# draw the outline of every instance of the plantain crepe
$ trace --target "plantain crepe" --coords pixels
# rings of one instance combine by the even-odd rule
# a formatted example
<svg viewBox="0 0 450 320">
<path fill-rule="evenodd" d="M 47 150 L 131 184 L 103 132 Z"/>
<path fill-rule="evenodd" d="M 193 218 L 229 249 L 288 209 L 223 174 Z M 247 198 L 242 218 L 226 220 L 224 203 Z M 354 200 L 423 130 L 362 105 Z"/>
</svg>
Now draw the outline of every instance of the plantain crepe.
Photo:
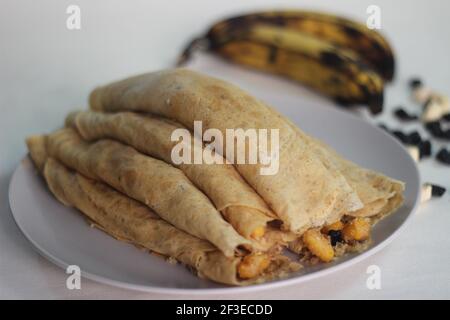
<svg viewBox="0 0 450 320">
<path fill-rule="evenodd" d="M 145 205 L 118 192 L 104 183 L 85 177 L 75 171 L 69 169 L 58 161 L 48 156 L 46 144 L 47 140 L 46 136 L 32 136 L 27 139 L 27 145 L 32 159 L 38 169 L 43 175 L 51 191 L 59 201 L 68 206 L 72 206 L 80 210 L 99 228 L 117 239 L 131 243 L 148 250 L 177 260 L 193 269 L 200 277 L 204 277 L 217 282 L 234 285 L 244 285 L 266 281 L 273 278 L 283 276 L 298 269 L 299 265 L 290 261 L 286 257 L 279 255 L 269 257 L 263 254 L 253 255 L 242 257 L 227 257 L 208 241 L 202 240 L 176 228 L 162 219 Z"/>
<path fill-rule="evenodd" d="M 172 119 L 193 130 L 194 121 L 202 121 L 204 129 L 217 129 L 226 137 L 226 128 L 259 129 L 279 129 L 279 171 L 274 175 L 259 175 L 262 164 L 236 164 L 235 167 L 244 178 L 262 197 L 281 220 L 285 229 L 300 234 L 309 228 L 316 227 L 335 221 L 345 212 L 354 211 L 362 206 L 356 195 L 340 172 L 328 169 L 316 153 L 308 145 L 306 139 L 287 123 L 283 117 L 261 102 L 237 87 L 223 81 L 202 75 L 186 69 L 176 69 L 146 74 L 130 78 L 95 89 L 90 96 L 90 105 L 93 110 L 110 112 L 125 111 L 134 111 L 147 112 Z"/>
<path fill-rule="evenodd" d="M 188 164 L 182 163 L 177 165 L 172 159 L 172 151 L 177 142 L 171 140 L 171 134 L 182 125 L 158 117 L 147 115 L 139 115 L 129 112 L 122 112 L 111 114 L 89 111 L 71 113 L 66 120 L 66 125 L 75 128 L 86 141 L 94 141 L 102 139 L 114 139 L 130 146 L 145 154 L 162 160 L 175 166 L 185 173 L 192 182 L 211 199 L 215 206 L 223 215 L 228 222 L 242 235 L 248 239 L 257 239 L 260 247 L 270 247 L 275 238 L 274 231 L 268 227 L 269 223 L 277 219 L 275 215 L 260 196 L 249 186 L 231 164 L 227 162 L 221 155 L 214 153 L 215 163 Z M 197 144 L 193 141 L 199 138 L 192 136 L 192 143 L 185 146 L 193 155 L 197 147 L 203 155 L 204 149 L 201 143 Z"/>
<path fill-rule="evenodd" d="M 272 108 L 233 85 L 186 69 L 174 69 L 140 75 L 97 88 L 90 95 L 90 110 L 71 113 L 66 118 L 65 127 L 47 135 L 33 136 L 27 139 L 27 145 L 32 159 L 53 194 L 63 204 L 77 208 L 99 228 L 114 237 L 176 260 L 194 270 L 198 275 L 220 283 L 239 285 L 258 283 L 285 276 L 302 267 L 283 254 L 284 249 L 297 253 L 301 262 L 330 261 L 347 252 L 365 250 L 370 242 L 370 229 L 377 221 L 398 209 L 403 202 L 404 183 L 348 161 L 324 143 L 308 135 Z M 250 142 L 244 139 L 245 147 L 233 159 L 225 151 L 230 142 L 224 139 L 218 149 L 210 150 L 206 139 L 195 135 L 195 121 L 201 121 L 204 130 L 212 129 L 227 137 L 227 129 L 277 129 L 279 135 L 278 172 L 271 175 L 260 174 L 266 163 L 248 163 Z M 174 160 L 173 153 L 179 142 L 171 136 L 178 129 L 187 131 L 192 139 L 183 144 L 188 155 L 208 154 L 214 163 L 181 163 Z M 247 162 L 240 164 L 233 160 L 242 155 Z"/>
</svg>

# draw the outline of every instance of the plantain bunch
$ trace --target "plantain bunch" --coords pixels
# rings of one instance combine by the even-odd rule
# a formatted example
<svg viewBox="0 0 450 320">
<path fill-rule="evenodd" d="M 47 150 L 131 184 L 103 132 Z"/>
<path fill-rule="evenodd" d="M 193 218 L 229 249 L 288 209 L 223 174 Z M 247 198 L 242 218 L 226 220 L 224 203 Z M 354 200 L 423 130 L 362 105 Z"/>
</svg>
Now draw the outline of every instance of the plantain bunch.
<svg viewBox="0 0 450 320">
<path fill-rule="evenodd" d="M 275 11 L 249 14 L 233 17 L 214 24 L 204 36 L 195 39 L 189 44 L 180 57 L 179 64 L 185 63 L 194 51 L 201 49 L 217 54 L 232 62 L 286 77 L 299 82 L 331 98 L 341 105 L 367 105 L 373 114 L 382 112 L 383 102 L 384 82 L 393 80 L 395 63 L 393 53 L 389 44 L 383 36 L 361 23 L 333 15 L 315 12 L 293 10 L 289 11 Z"/>
</svg>

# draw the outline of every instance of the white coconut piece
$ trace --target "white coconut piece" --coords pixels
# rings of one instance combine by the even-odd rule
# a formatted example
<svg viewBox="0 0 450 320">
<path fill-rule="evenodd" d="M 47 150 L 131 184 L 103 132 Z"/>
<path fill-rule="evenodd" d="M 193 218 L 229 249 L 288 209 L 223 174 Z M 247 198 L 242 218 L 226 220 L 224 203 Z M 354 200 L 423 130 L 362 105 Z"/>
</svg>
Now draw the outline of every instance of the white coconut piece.
<svg viewBox="0 0 450 320">
<path fill-rule="evenodd" d="M 430 200 L 432 196 L 432 187 L 430 184 L 426 183 L 422 185 L 421 192 L 421 203 L 422 203 L 426 202 Z"/>
<path fill-rule="evenodd" d="M 450 106 L 449 101 L 447 96 L 441 95 L 439 95 L 435 98 L 437 98 L 438 102 L 441 106 L 441 108 L 442 116 L 450 112 Z"/>
<path fill-rule="evenodd" d="M 450 105 L 447 97 L 442 95 L 436 94 L 432 94 L 424 107 L 424 110 L 421 117 L 422 121 L 427 122 L 436 121 L 446 114 L 450 112 Z"/>
<path fill-rule="evenodd" d="M 407 146 L 407 149 L 410 155 L 414 160 L 416 162 L 418 162 L 420 158 L 420 152 L 418 147 L 416 146 Z"/>
<path fill-rule="evenodd" d="M 442 117 L 441 105 L 432 99 L 425 107 L 421 117 L 423 122 L 429 122 L 438 120 Z"/>
<path fill-rule="evenodd" d="M 413 100 L 417 102 L 418 103 L 423 104 L 429 99 L 432 94 L 431 88 L 430 90 L 429 88 L 422 86 L 418 86 L 420 87 L 414 88 L 412 94 Z"/>
</svg>

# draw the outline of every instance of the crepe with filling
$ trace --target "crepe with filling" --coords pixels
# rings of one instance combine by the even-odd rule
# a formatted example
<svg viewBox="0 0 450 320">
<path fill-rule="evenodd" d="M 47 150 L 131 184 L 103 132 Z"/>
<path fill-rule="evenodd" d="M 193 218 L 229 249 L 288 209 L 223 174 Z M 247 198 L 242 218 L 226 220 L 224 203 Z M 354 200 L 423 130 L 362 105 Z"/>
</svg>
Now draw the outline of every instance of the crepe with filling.
<svg viewBox="0 0 450 320">
<path fill-rule="evenodd" d="M 297 269 L 298 265 L 281 256 L 270 256 L 262 254 L 252 256 L 228 258 L 208 241 L 202 240 L 180 230 L 163 220 L 148 207 L 116 191 L 104 183 L 87 178 L 76 172 L 69 169 L 53 158 L 47 158 L 45 136 L 33 136 L 27 139 L 27 145 L 34 163 L 43 175 L 51 191 L 59 201 L 68 206 L 73 206 L 83 213 L 100 229 L 118 239 L 174 259 L 196 270 L 198 275 L 220 283 L 239 285 L 262 282 L 273 278 L 282 276 Z"/>
<path fill-rule="evenodd" d="M 75 170 L 86 176 L 106 183 L 114 188 L 147 205 L 164 219 L 178 228 L 202 239 L 208 240 L 221 250 L 227 256 L 234 256 L 238 249 L 242 247 L 252 250 L 251 242 L 237 233 L 230 224 L 225 221 L 207 197 L 193 185 L 185 175 L 178 169 L 164 162 L 142 154 L 130 147 L 112 140 L 100 140 L 94 143 L 86 143 L 73 128 L 65 128 L 50 134 L 47 138 L 47 149 L 50 156 L 58 160 L 70 168 Z"/>
<path fill-rule="evenodd" d="M 214 153 L 210 156 L 215 162 L 211 164 L 204 164 L 174 163 L 172 156 L 172 151 L 179 142 L 170 140 L 172 133 L 183 126 L 158 117 L 127 112 L 122 112 L 111 114 L 89 111 L 71 113 L 66 119 L 66 125 L 75 127 L 84 140 L 91 141 L 108 138 L 117 140 L 132 147 L 145 154 L 160 159 L 177 167 L 184 172 L 191 182 L 206 194 L 225 218 L 240 234 L 247 238 L 260 239 L 266 234 L 267 224 L 275 219 L 275 215 L 256 192 L 246 183 L 232 165 L 226 162 L 221 155 Z M 184 143 L 185 152 L 189 153 L 193 162 L 194 153 L 198 150 L 202 155 L 205 150 L 201 141 L 194 142 L 197 138 L 192 135 L 191 143 Z"/>
<path fill-rule="evenodd" d="M 317 139 L 310 137 L 311 141 L 325 150 L 331 155 L 330 159 L 334 162 L 345 177 L 349 183 L 351 187 L 355 190 L 363 204 L 361 209 L 348 213 L 348 215 L 358 217 L 372 217 L 374 221 L 392 213 L 399 208 L 403 201 L 404 183 L 386 176 L 377 172 L 361 167 L 354 163 L 345 159 L 329 146 Z"/>
<path fill-rule="evenodd" d="M 176 69 L 136 76 L 95 89 L 90 96 L 90 105 L 93 110 L 114 112 L 126 110 L 148 112 L 175 120 L 193 131 L 195 120 L 202 121 L 203 129 L 218 129 L 226 138 L 226 129 L 240 128 L 244 130 L 253 129 L 279 129 L 279 171 L 273 175 L 260 175 L 263 164 L 235 164 L 237 169 L 248 183 L 258 192 L 283 222 L 286 229 L 302 234 L 306 229 L 335 221 L 345 212 L 353 211 L 360 208 L 359 200 L 339 171 L 330 170 L 297 132 L 286 123 L 281 115 L 273 113 L 265 104 L 249 95 L 237 87 L 223 81 L 202 75 L 186 69 Z M 246 152 L 249 148 L 248 138 L 245 149 L 237 152 Z M 227 139 L 221 150 L 226 150 Z"/>
<path fill-rule="evenodd" d="M 339 171 L 345 178 L 349 185 L 356 193 L 360 201 L 361 205 L 359 209 L 345 212 L 346 215 L 357 217 L 371 217 L 373 224 L 382 218 L 392 213 L 398 209 L 403 202 L 404 183 L 372 170 L 364 168 L 344 158 L 328 145 L 316 138 L 310 136 L 301 131 L 290 119 L 284 117 L 285 121 L 297 132 L 299 136 L 303 137 L 310 148 L 314 150 L 318 154 L 322 161 L 335 171 Z"/>
</svg>

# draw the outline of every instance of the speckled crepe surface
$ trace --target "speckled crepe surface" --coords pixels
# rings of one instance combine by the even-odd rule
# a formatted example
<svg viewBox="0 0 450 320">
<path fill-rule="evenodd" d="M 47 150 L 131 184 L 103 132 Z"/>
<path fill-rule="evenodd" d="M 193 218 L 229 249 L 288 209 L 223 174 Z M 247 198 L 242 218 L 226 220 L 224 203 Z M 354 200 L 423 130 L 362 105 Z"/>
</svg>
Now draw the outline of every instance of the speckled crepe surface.
<svg viewBox="0 0 450 320">
<path fill-rule="evenodd" d="M 106 183 L 114 188 L 147 205 L 164 219 L 180 229 L 200 238 L 208 240 L 215 245 L 228 256 L 233 256 L 237 248 L 241 245 L 251 246 L 250 241 L 239 235 L 222 217 L 208 198 L 192 184 L 186 176 L 178 169 L 164 162 L 142 154 L 130 147 L 112 140 L 102 140 L 92 143 L 85 142 L 73 128 L 66 128 L 47 135 L 47 146 L 49 155 L 57 159 L 70 168 L 75 170 L 86 176 Z"/>
<path fill-rule="evenodd" d="M 284 117 L 285 121 L 301 136 L 305 139 L 312 150 L 314 150 L 324 164 L 336 174 L 336 178 L 342 183 L 342 188 L 346 191 L 349 196 L 345 198 L 339 214 L 339 207 L 336 207 L 338 215 L 347 214 L 347 215 L 363 217 L 372 217 L 374 222 L 379 220 L 399 208 L 403 202 L 404 183 L 372 170 L 364 168 L 344 158 L 332 148 L 318 139 L 305 134 L 289 119 Z M 343 177 L 347 183 L 342 182 Z"/>
<path fill-rule="evenodd" d="M 148 112 L 175 120 L 192 130 L 194 121 L 201 120 L 204 130 L 211 128 L 220 130 L 225 137 L 227 128 L 258 129 L 279 129 L 280 146 L 279 172 L 274 175 L 260 175 L 261 164 L 253 165 L 236 165 L 237 169 L 247 181 L 269 205 L 289 230 L 300 233 L 311 227 L 321 225 L 328 221 L 334 220 L 345 211 L 342 207 L 342 203 L 351 203 L 346 199 L 352 197 L 351 193 L 341 187 L 347 182 L 342 179 L 336 179 L 340 172 L 333 172 L 333 168 L 328 168 L 317 153 L 308 146 L 308 141 L 286 122 L 284 118 L 263 103 L 231 84 L 184 69 L 177 69 L 146 74 L 130 78 L 98 88 L 91 93 L 90 105 L 93 110 L 113 112 L 122 111 L 135 111 Z"/>
<path fill-rule="evenodd" d="M 337 168 L 344 176 L 347 180 L 350 186 L 355 190 L 363 205 L 363 207 L 358 210 L 348 213 L 350 215 L 355 216 L 380 218 L 389 214 L 396 210 L 403 202 L 404 183 L 372 170 L 364 168 L 344 158 L 329 146 L 315 138 L 310 137 L 311 141 L 327 152 L 331 161 L 335 164 Z"/>
<path fill-rule="evenodd" d="M 195 237 L 176 228 L 162 219 L 145 205 L 126 196 L 103 183 L 86 177 L 66 167 L 53 158 L 47 158 L 46 143 L 46 136 L 33 136 L 27 139 L 27 145 L 34 163 L 44 176 L 49 188 L 56 198 L 66 205 L 75 207 L 82 212 L 102 230 L 119 240 L 128 242 L 157 253 L 173 258 L 182 263 L 193 268 L 202 277 L 226 284 L 241 285 L 263 282 L 274 278 L 283 276 L 292 271 L 297 270 L 299 266 L 280 256 L 274 256 L 271 265 L 267 271 L 255 279 L 244 281 L 237 277 L 237 267 L 242 258 L 236 257 L 228 258 L 209 242 Z"/>
<path fill-rule="evenodd" d="M 171 141 L 171 135 L 176 130 L 183 127 L 160 118 L 126 112 L 111 114 L 87 111 L 70 114 L 65 123 L 76 128 L 84 140 L 93 141 L 106 138 L 114 139 L 131 146 L 143 153 L 162 160 L 175 166 L 185 173 L 192 183 L 210 198 L 216 207 L 242 236 L 249 238 L 256 228 L 265 227 L 268 222 L 274 219 L 275 215 L 269 208 L 264 201 L 243 179 L 231 164 L 227 163 L 223 157 L 216 153 L 213 156 L 224 164 L 176 164 L 172 159 L 172 151 L 178 141 Z M 189 149 L 192 158 L 195 149 L 199 149 L 202 155 L 204 151 L 203 142 L 192 136 L 192 142 L 184 145 L 185 149 Z M 193 142 L 193 139 L 197 139 L 197 144 Z"/>
</svg>

